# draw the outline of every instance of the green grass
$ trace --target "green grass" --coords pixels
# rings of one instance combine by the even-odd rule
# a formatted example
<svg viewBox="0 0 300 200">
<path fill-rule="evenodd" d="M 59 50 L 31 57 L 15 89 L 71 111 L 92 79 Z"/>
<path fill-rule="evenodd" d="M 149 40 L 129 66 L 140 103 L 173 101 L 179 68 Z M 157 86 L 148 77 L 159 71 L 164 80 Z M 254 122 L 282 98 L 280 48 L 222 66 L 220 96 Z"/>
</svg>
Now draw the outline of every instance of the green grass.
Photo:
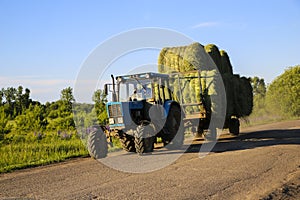
<svg viewBox="0 0 300 200">
<path fill-rule="evenodd" d="M 10 133 L 6 135 L 4 139 L 0 140 L 0 173 L 9 172 L 17 169 L 21 169 L 31 167 L 40 166 L 63 161 L 70 158 L 90 156 L 85 145 L 86 141 L 80 139 L 80 137 L 73 132 L 63 132 L 59 135 L 55 132 L 51 133 L 40 133 L 36 134 L 32 133 Z M 121 145 L 118 139 L 113 138 L 113 146 L 109 147 L 109 152 L 117 151 L 121 149 Z"/>
<path fill-rule="evenodd" d="M 287 121 L 294 120 L 299 120 L 300 118 L 298 117 L 289 117 L 275 116 L 277 115 L 271 116 L 251 116 L 251 114 L 248 118 L 242 119 L 240 120 L 241 126 L 242 128 L 249 127 L 253 126 L 266 124 L 271 123 Z"/>
<path fill-rule="evenodd" d="M 34 137 L 30 134 L 26 135 L 11 135 L 4 140 L 0 144 L 0 173 L 7 172 L 18 169 L 49 164 L 62 161 L 70 158 L 83 156 L 87 156 L 88 152 L 80 138 L 76 136 L 72 136 L 66 139 L 58 136 L 49 134 L 43 138 Z"/>
<path fill-rule="evenodd" d="M 265 107 L 261 108 L 256 108 L 254 105 L 253 111 L 250 115 L 250 116 L 243 118 L 241 118 L 240 123 L 241 123 L 241 127 L 247 127 L 252 126 L 265 124 L 269 123 L 285 121 L 293 120 L 297 120 L 300 118 L 295 116 L 293 117 L 285 115 L 286 116 L 284 116 L 279 113 L 274 112 L 273 110 L 267 109 Z"/>
</svg>

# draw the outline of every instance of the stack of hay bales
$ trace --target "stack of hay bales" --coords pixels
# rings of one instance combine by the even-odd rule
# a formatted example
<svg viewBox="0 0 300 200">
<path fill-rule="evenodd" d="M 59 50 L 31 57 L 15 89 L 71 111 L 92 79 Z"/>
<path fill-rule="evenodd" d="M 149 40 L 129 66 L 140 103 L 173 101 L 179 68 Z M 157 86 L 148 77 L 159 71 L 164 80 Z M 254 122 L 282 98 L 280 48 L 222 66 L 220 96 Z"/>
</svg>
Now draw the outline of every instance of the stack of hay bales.
<svg viewBox="0 0 300 200">
<path fill-rule="evenodd" d="M 217 110 L 218 106 L 226 106 L 224 105 L 216 105 L 212 102 L 210 97 L 213 95 L 218 95 L 218 90 L 216 82 L 216 79 L 221 75 L 225 88 L 226 93 L 227 107 L 226 117 L 228 118 L 232 116 L 241 117 L 247 116 L 252 112 L 253 102 L 252 88 L 249 79 L 233 74 L 233 71 L 228 54 L 223 50 L 219 50 L 216 45 L 210 44 L 204 46 L 199 43 L 193 43 L 193 44 L 186 46 L 162 48 L 158 60 L 158 72 L 168 74 L 180 71 L 179 75 L 174 76 L 174 79 L 171 78 L 170 83 L 171 88 L 176 96 L 183 99 L 184 104 L 205 102 L 207 108 L 211 111 Z M 201 106 L 197 106 L 187 107 L 186 112 L 189 114 L 203 110 L 203 105 Z M 206 53 L 208 53 L 219 70 L 217 71 L 214 67 Z M 178 80 L 180 82 L 181 92 L 178 84 Z M 201 70 L 200 74 L 194 70 Z M 201 77 L 199 82 L 199 76 Z"/>
</svg>

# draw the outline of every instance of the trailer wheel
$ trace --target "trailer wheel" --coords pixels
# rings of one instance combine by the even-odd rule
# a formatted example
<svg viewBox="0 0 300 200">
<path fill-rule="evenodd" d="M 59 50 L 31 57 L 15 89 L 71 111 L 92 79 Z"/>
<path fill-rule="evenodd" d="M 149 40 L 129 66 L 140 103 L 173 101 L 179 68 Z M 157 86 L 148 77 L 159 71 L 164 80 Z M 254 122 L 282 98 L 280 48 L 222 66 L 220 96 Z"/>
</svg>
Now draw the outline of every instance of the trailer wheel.
<svg viewBox="0 0 300 200">
<path fill-rule="evenodd" d="M 166 148 L 171 150 L 175 149 L 179 149 L 183 145 L 184 139 L 184 130 L 182 124 L 181 126 L 182 119 L 182 115 L 180 107 L 176 106 L 172 106 L 170 109 L 166 123 L 165 129 L 168 134 L 163 134 L 162 138 L 165 146 Z"/>
<path fill-rule="evenodd" d="M 202 137 L 204 133 L 204 129 L 199 127 L 194 137 L 197 138 L 201 138 Z"/>
<path fill-rule="evenodd" d="M 120 137 L 120 141 L 124 150 L 128 152 L 136 152 L 135 144 L 135 140 L 133 136 L 125 134 L 124 133 L 122 137 Z"/>
<path fill-rule="evenodd" d="M 229 125 L 229 132 L 232 134 L 236 136 L 239 135 L 240 132 L 239 127 L 240 129 L 240 124 L 238 119 L 234 118 L 232 118 L 231 120 L 230 118 Z"/>
<path fill-rule="evenodd" d="M 95 159 L 98 159 L 106 157 L 108 152 L 108 146 L 107 139 L 105 134 L 101 129 L 97 129 L 97 130 L 91 132 L 88 137 L 87 144 L 88 150 L 91 157 Z"/>
<path fill-rule="evenodd" d="M 152 126 L 151 125 L 145 126 L 141 125 L 137 127 L 137 133 L 134 142 L 135 142 L 135 146 L 136 152 L 140 154 L 152 152 L 154 148 L 154 146 L 155 136 L 153 136 L 154 130 Z"/>
</svg>

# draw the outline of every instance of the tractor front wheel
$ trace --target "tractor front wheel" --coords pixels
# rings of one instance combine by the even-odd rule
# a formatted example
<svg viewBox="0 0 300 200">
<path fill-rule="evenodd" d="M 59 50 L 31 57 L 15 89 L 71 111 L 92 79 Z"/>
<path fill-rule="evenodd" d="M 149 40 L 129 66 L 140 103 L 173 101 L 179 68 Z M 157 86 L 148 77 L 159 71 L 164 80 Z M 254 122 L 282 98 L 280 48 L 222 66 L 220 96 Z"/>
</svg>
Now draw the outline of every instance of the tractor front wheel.
<svg viewBox="0 0 300 200">
<path fill-rule="evenodd" d="M 98 159 L 106 157 L 108 152 L 108 146 L 107 139 L 105 134 L 101 129 L 97 129 L 97 130 L 91 132 L 88 136 L 87 145 L 90 156 L 95 159 Z"/>
<path fill-rule="evenodd" d="M 155 136 L 153 136 L 154 132 L 154 130 L 152 126 L 150 125 L 145 126 L 141 125 L 139 127 L 138 125 L 136 132 L 137 130 L 136 136 L 134 141 L 135 143 L 135 148 L 137 153 L 140 154 L 146 153 L 153 152 L 154 146 Z"/>
</svg>

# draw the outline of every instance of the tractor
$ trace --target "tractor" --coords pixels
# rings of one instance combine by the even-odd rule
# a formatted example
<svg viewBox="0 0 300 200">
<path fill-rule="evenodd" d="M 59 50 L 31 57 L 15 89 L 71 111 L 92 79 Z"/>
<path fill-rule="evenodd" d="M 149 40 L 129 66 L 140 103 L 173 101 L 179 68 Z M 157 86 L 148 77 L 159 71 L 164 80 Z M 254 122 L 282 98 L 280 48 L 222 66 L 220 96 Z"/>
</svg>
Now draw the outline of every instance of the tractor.
<svg viewBox="0 0 300 200">
<path fill-rule="evenodd" d="M 150 72 L 128 75 L 114 77 L 112 74 L 112 84 L 105 84 L 104 88 L 105 94 L 109 95 L 112 100 L 106 104 L 106 108 L 108 116 L 108 129 L 104 126 L 99 127 L 89 134 L 88 147 L 90 154 L 95 158 L 101 158 L 106 157 L 107 151 L 107 138 L 118 137 L 122 145 L 123 149 L 129 152 L 135 152 L 139 154 L 149 153 L 153 151 L 155 142 L 161 141 L 166 149 L 178 149 L 183 145 L 184 139 L 184 132 L 189 129 L 198 136 L 203 136 L 208 141 L 215 141 L 217 137 L 216 128 L 229 128 L 229 132 L 235 135 L 239 135 L 239 121 L 237 117 L 229 115 L 226 118 L 224 123 L 221 123 L 217 126 L 212 126 L 210 122 L 213 120 L 213 106 L 220 102 L 214 101 L 213 96 L 209 94 L 209 89 L 217 78 L 215 75 L 207 76 L 202 76 L 200 70 L 185 72 L 173 72 L 169 74 L 163 74 Z M 198 90 L 190 90 L 191 82 L 197 83 Z M 194 96 L 195 97 L 193 101 L 184 97 L 187 92 L 189 97 Z"/>
<path fill-rule="evenodd" d="M 106 104 L 106 108 L 108 116 L 108 128 L 102 126 L 89 134 L 88 143 L 88 148 L 92 157 L 97 158 L 101 158 L 106 157 L 107 151 L 107 142 L 106 138 L 113 136 L 119 138 L 124 150 L 141 154 L 152 152 L 157 139 L 160 138 L 166 148 L 171 149 L 176 149 L 182 146 L 184 139 L 184 132 L 183 125 L 184 113 L 174 94 L 170 89 L 169 82 L 169 75 L 150 72 L 144 73 L 121 76 L 115 78 L 112 74 L 112 83 L 104 86 L 105 94 L 109 94 L 112 100 Z"/>
</svg>

